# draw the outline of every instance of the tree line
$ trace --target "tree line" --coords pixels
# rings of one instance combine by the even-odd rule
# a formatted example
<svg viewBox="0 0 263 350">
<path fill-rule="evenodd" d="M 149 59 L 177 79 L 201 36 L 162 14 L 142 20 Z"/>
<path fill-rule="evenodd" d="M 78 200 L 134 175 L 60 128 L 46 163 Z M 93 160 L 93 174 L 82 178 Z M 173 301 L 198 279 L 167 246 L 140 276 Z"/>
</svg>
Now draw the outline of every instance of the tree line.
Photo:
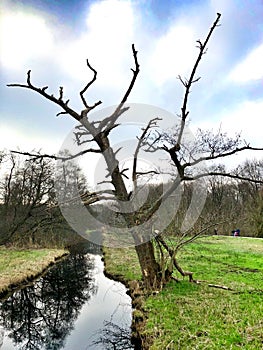
<svg viewBox="0 0 263 350">
<path fill-rule="evenodd" d="M 80 241 L 79 237 L 71 228 L 61 214 L 60 210 L 57 203 L 54 184 L 55 182 L 55 161 L 48 159 L 34 159 L 27 160 L 20 155 L 2 150 L 0 159 L 0 244 L 8 245 L 13 244 L 24 246 L 66 246 Z M 70 170 L 66 181 L 61 173 L 61 183 L 64 187 L 65 198 L 70 193 L 73 182 L 77 182 L 80 191 L 86 191 L 86 180 L 77 167 L 73 166 Z"/>
<path fill-rule="evenodd" d="M 1 219 L 0 232 L 0 244 L 18 244 L 35 246 L 68 245 L 79 240 L 78 236 L 69 226 L 61 214 L 58 205 L 54 186 L 55 178 L 54 172 L 55 160 L 39 158 L 35 160 L 26 160 L 22 155 L 2 151 L 0 159 L 0 215 Z M 207 198 L 202 212 L 192 231 L 198 232 L 205 227 L 205 234 L 216 234 L 229 235 L 234 228 L 241 228 L 241 235 L 263 238 L 263 186 L 259 183 L 233 179 L 226 179 L 219 176 L 209 177 L 207 184 Z M 71 168 L 67 166 L 67 177 L 61 175 L 60 184 L 63 188 L 65 200 L 72 198 L 71 189 L 74 181 L 76 183 L 81 195 L 91 193 L 86 179 L 80 168 L 72 164 Z M 191 183 L 185 183 L 183 189 L 183 193 L 180 205 L 171 223 L 166 229 L 166 233 L 171 236 L 180 236 L 180 230 L 185 213 L 191 202 L 193 187 Z M 258 180 L 263 180 L 263 161 L 248 160 L 239 166 L 239 171 L 243 176 Z M 106 205 L 100 205 L 94 202 L 93 215 L 104 217 L 104 221 L 118 222 L 118 216 L 113 217 L 111 212 L 109 212 Z M 141 209 L 142 214 L 146 209 L 160 194 L 161 190 L 159 184 L 152 184 L 147 201 Z"/>
</svg>

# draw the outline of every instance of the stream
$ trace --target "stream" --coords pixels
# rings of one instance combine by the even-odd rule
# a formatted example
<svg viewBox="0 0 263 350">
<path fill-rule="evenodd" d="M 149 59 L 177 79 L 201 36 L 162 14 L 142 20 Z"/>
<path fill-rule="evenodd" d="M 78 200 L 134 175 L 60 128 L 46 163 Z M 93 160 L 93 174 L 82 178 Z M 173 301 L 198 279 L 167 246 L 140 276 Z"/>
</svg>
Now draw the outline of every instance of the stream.
<svg viewBox="0 0 263 350">
<path fill-rule="evenodd" d="M 104 265 L 101 259 L 101 254 L 98 248 L 87 244 L 77 248 L 65 259 L 48 270 L 46 274 L 37 280 L 31 285 L 16 291 L 7 299 L 0 303 L 0 350 L 80 350 L 133 349 L 130 340 L 131 310 L 131 299 L 126 293 L 126 287 L 118 282 L 108 279 L 103 273 Z"/>
</svg>

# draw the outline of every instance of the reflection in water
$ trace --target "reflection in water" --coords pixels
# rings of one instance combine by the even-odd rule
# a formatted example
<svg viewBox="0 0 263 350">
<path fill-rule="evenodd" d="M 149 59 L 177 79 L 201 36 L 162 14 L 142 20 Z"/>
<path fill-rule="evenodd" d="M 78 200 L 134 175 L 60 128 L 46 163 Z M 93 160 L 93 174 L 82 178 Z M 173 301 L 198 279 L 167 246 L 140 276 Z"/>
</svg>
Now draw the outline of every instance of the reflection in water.
<svg viewBox="0 0 263 350">
<path fill-rule="evenodd" d="M 131 332 L 130 326 L 131 324 L 131 299 L 126 293 L 126 288 L 120 283 L 106 278 L 103 272 L 104 265 L 100 258 L 97 254 L 94 258 L 95 264 L 94 275 L 95 283 L 98 287 L 97 293 L 83 307 L 81 313 L 76 322 L 74 330 L 68 339 L 63 349 L 68 350 L 105 350 L 105 347 L 100 343 L 91 346 L 93 341 L 94 341 L 100 336 L 106 320 L 108 320 L 122 327 L 126 328 L 129 333 Z"/>
<path fill-rule="evenodd" d="M 1 326 L 10 332 L 9 336 L 15 344 L 19 344 L 19 349 L 28 350 L 49 349 L 55 350 L 63 348 L 65 339 L 72 329 L 81 307 L 96 291 L 96 287 L 94 281 L 91 277 L 91 273 L 93 265 L 92 259 L 85 257 L 82 253 L 69 256 L 65 261 L 59 263 L 53 268 L 43 277 L 33 285 L 16 292 L 11 297 L 1 304 L 0 311 L 0 320 Z"/>
<path fill-rule="evenodd" d="M 58 263 L 33 285 L 16 292 L 0 305 L 0 348 L 6 350 L 56 350 L 63 349 L 67 350 L 106 349 L 132 349 L 132 347 L 113 347 L 102 345 L 102 339 L 106 334 L 113 336 L 113 331 L 125 331 L 125 337 L 129 340 L 130 333 L 131 311 L 130 298 L 126 295 L 124 286 L 105 277 L 103 273 L 103 263 L 100 256 L 88 254 L 92 251 L 84 245 L 73 251 L 67 259 Z M 97 255 L 99 250 L 93 251 Z M 110 319 L 110 323 L 104 322 Z M 117 327 L 111 327 L 114 323 Z M 126 326 L 125 330 L 121 328 Z"/>
<path fill-rule="evenodd" d="M 135 348 L 131 345 L 130 332 L 127 327 L 121 327 L 118 325 L 111 322 L 105 321 L 104 323 L 104 327 L 97 332 L 97 339 L 92 342 L 91 346 L 89 346 L 89 349 L 94 349 L 95 346 L 100 345 L 101 345 L 104 350 L 128 350 L 133 349 Z"/>
</svg>

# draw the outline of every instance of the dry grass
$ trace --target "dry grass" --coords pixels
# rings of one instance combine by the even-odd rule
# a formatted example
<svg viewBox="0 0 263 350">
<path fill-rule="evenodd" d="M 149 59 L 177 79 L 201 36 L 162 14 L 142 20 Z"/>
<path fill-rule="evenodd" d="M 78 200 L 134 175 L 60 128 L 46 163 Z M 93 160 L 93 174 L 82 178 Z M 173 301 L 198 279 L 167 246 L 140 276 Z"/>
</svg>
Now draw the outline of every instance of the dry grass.
<svg viewBox="0 0 263 350">
<path fill-rule="evenodd" d="M 58 258 L 62 256 L 67 252 L 61 249 L 48 249 L 26 250 L 8 249 L 0 246 L 0 294 L 5 293 L 3 292 L 10 290 L 14 286 L 18 285 L 27 280 L 32 279 L 37 276 Z"/>
</svg>

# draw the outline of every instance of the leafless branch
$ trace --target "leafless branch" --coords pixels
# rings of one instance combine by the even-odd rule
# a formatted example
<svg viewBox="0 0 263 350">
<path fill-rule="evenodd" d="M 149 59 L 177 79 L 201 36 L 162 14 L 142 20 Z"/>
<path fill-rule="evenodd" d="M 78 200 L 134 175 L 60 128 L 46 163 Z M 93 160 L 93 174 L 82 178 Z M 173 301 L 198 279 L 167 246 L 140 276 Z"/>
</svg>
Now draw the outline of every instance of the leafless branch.
<svg viewBox="0 0 263 350">
<path fill-rule="evenodd" d="M 185 126 L 186 119 L 189 113 L 189 111 L 187 111 L 188 97 L 189 97 L 190 89 L 193 83 L 197 82 L 200 78 L 195 79 L 195 75 L 198 67 L 203 55 L 206 53 L 206 48 L 212 34 L 215 29 L 218 25 L 221 15 L 220 13 L 217 13 L 217 17 L 210 30 L 203 44 L 200 40 L 197 41 L 199 50 L 199 53 L 191 73 L 190 78 L 186 80 L 182 80 L 182 79 L 179 75 L 179 79 L 185 87 L 185 91 L 183 103 L 181 110 L 181 123 L 177 141 L 177 148 L 180 149 L 180 147 L 184 130 Z"/>
<path fill-rule="evenodd" d="M 135 46 L 136 45 L 132 44 L 132 49 L 135 66 L 134 70 L 133 68 L 131 69 L 133 74 L 131 81 L 121 101 L 115 110 L 112 114 L 112 115 L 106 118 L 100 123 L 99 128 L 101 131 L 106 125 L 110 127 L 115 124 L 115 123 L 120 116 L 121 115 L 126 111 L 127 111 L 129 107 L 127 107 L 123 108 L 123 107 L 127 100 L 133 88 L 138 75 L 140 70 L 139 69 L 139 65 L 137 55 L 138 52 L 136 51 Z"/>
<path fill-rule="evenodd" d="M 62 100 L 63 98 L 63 87 L 60 87 L 59 90 L 59 100 Z"/>
<path fill-rule="evenodd" d="M 129 170 L 129 168 L 126 168 L 122 170 L 121 169 L 120 174 L 126 178 L 127 179 L 129 179 L 129 177 L 125 174 L 126 173 L 124 172 Z"/>
<path fill-rule="evenodd" d="M 249 146 L 245 146 L 231 150 L 231 151 L 216 155 L 210 155 L 206 157 L 201 157 L 192 162 L 188 162 L 183 165 L 184 168 L 189 167 L 196 165 L 201 162 L 204 161 L 208 160 L 212 160 L 229 156 L 242 151 L 246 150 L 263 151 L 263 148 L 251 147 L 248 145 Z"/>
<path fill-rule="evenodd" d="M 66 205 L 71 205 L 75 202 L 76 202 L 80 200 L 86 205 L 90 205 L 103 200 L 109 200 L 113 201 L 116 200 L 115 196 L 112 196 L 112 191 L 110 190 L 104 190 L 100 191 L 92 192 L 87 192 L 66 200 L 62 201 L 58 203 L 54 203 L 48 206 L 49 208 L 53 208 L 57 207 L 61 205 L 65 206 Z"/>
<path fill-rule="evenodd" d="M 159 120 L 161 120 L 162 119 L 157 117 L 152 119 L 148 122 L 148 123 L 146 127 L 141 130 L 143 131 L 141 135 L 138 139 L 138 142 L 135 151 L 133 159 L 132 182 L 133 180 L 134 189 L 136 189 L 137 185 L 137 167 L 138 155 L 141 148 L 145 142 L 146 137 L 148 132 L 151 128 L 156 126 Z"/>
<path fill-rule="evenodd" d="M 97 183 L 98 185 L 107 184 L 112 184 L 112 181 L 108 180 L 104 180 L 102 181 Z"/>
<path fill-rule="evenodd" d="M 140 172 L 136 172 L 137 176 L 139 176 L 153 174 L 159 175 L 160 173 L 160 172 L 153 170 L 149 170 L 151 171 Z"/>
<path fill-rule="evenodd" d="M 92 84 L 96 81 L 97 75 L 97 71 L 92 67 L 87 58 L 86 62 L 88 67 L 94 74 L 94 75 L 91 81 L 85 86 L 83 90 L 80 91 L 80 96 L 83 103 L 86 109 L 90 110 L 89 111 L 93 109 L 97 106 L 103 102 L 99 101 L 97 102 L 92 106 L 90 106 L 88 105 L 84 96 L 84 94 Z"/>
<path fill-rule="evenodd" d="M 237 174 L 233 174 L 221 172 L 216 172 L 212 171 L 210 172 L 204 173 L 193 176 L 183 176 L 185 177 L 181 180 L 187 181 L 191 181 L 206 177 L 213 176 L 219 176 L 226 177 L 238 180 L 247 181 L 249 182 L 263 184 L 263 180 L 252 179 L 252 178 L 241 176 Z"/>
<path fill-rule="evenodd" d="M 162 235 L 159 235 L 154 238 L 159 241 L 159 242 L 164 248 L 168 253 L 171 259 L 173 264 L 182 276 L 188 276 L 190 282 L 194 282 L 193 277 L 193 273 L 189 271 L 184 271 L 178 263 L 177 259 L 176 258 L 176 250 L 170 247 L 169 246 L 166 242 Z"/>
<path fill-rule="evenodd" d="M 217 222 L 213 222 L 208 225 L 209 224 L 204 225 L 206 226 L 200 230 L 196 232 L 195 231 L 193 235 L 191 235 L 189 238 L 189 232 L 188 231 L 183 234 L 180 238 L 180 239 L 175 248 L 177 252 L 185 245 L 186 245 L 192 242 L 201 236 L 207 231 L 211 228 L 218 226 L 228 221 L 229 220 L 225 220 L 223 221 Z M 188 237 L 187 239 L 185 241 L 185 237 Z"/>
<path fill-rule="evenodd" d="M 45 91 L 48 89 L 48 85 L 41 88 L 34 86 L 31 82 L 31 69 L 27 73 L 27 84 L 8 84 L 7 87 L 17 87 L 26 88 L 34 91 L 38 93 L 49 100 L 60 106 L 64 110 L 56 114 L 56 116 L 67 114 L 71 115 L 75 120 L 80 121 L 84 117 L 86 117 L 89 112 L 103 102 L 99 101 L 90 106 L 88 105 L 85 98 L 84 99 L 84 94 L 87 90 L 94 82 L 96 79 L 97 73 L 93 67 L 89 63 L 87 59 L 87 65 L 90 70 L 94 73 L 93 79 L 88 83 L 80 93 L 81 98 L 85 108 L 80 114 L 75 111 L 68 106 L 69 100 L 63 101 L 63 87 L 59 87 L 59 98 L 54 97 L 53 94 L 49 94 Z"/>
<path fill-rule="evenodd" d="M 163 135 L 158 132 L 160 131 L 156 130 L 155 131 L 155 135 L 151 137 L 151 140 L 146 140 L 144 144 L 145 144 L 145 146 L 144 151 L 146 152 L 153 153 L 159 150 L 162 150 L 163 148 L 162 146 L 158 146 L 158 142 L 163 138 Z M 161 118 L 158 119 L 161 120 Z"/>
<path fill-rule="evenodd" d="M 136 51 L 135 46 L 136 45 L 132 44 L 132 49 L 134 60 L 135 65 L 135 69 L 131 69 L 133 73 L 133 76 L 130 84 L 121 102 L 121 105 L 123 105 L 127 100 L 132 90 L 135 83 L 137 77 L 139 73 L 139 65 L 138 61 L 137 56 L 138 51 Z"/>
<path fill-rule="evenodd" d="M 8 87 L 15 87 L 26 88 L 34 91 L 41 95 L 47 99 L 60 106 L 63 110 L 64 111 L 59 113 L 62 114 L 68 114 L 72 116 L 75 120 L 80 121 L 81 117 L 82 116 L 68 106 L 68 100 L 64 102 L 62 99 L 63 91 L 64 90 L 60 88 L 60 96 L 58 99 L 52 95 L 49 94 L 45 91 L 48 89 L 48 86 L 42 87 L 44 88 L 39 88 L 35 86 L 31 83 L 31 71 L 30 69 L 27 73 L 27 85 L 25 84 L 16 84 L 18 83 L 11 84 L 7 84 Z"/>
<path fill-rule="evenodd" d="M 64 157 L 55 155 L 42 154 L 34 153 L 27 152 L 17 151 L 12 150 L 11 153 L 19 154 L 31 157 L 31 160 L 34 161 L 38 159 L 42 159 L 47 158 L 57 160 L 66 161 L 74 159 L 87 153 L 101 153 L 101 150 L 97 149 L 89 148 L 91 149 L 86 149 L 73 155 L 68 156 Z"/>
<path fill-rule="evenodd" d="M 56 115 L 58 118 L 58 116 L 68 114 L 68 112 L 62 111 L 60 113 L 59 111 Z"/>
<path fill-rule="evenodd" d="M 94 139 L 88 131 L 84 132 L 80 132 L 74 133 L 76 140 L 77 145 L 80 146 L 84 144 L 91 143 L 95 141 Z M 87 139 L 81 141 L 81 138 L 85 136 L 88 136 L 86 137 L 88 138 Z M 92 137 L 90 138 L 89 139 L 88 137 Z"/>
</svg>

